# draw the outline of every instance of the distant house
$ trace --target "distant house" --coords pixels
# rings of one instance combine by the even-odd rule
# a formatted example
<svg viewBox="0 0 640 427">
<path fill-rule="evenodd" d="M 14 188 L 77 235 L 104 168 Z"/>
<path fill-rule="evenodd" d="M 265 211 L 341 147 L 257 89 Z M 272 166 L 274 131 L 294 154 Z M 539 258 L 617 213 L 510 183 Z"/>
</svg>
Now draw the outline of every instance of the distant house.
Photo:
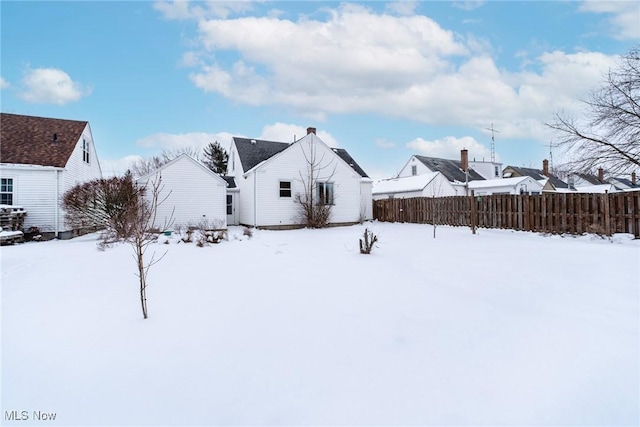
<svg viewBox="0 0 640 427">
<path fill-rule="evenodd" d="M 158 200 L 162 202 L 158 207 L 155 226 L 161 230 L 172 221 L 175 226 L 198 226 L 205 223 L 207 228 L 218 229 L 223 229 L 227 227 L 227 181 L 187 154 L 181 155 L 152 172 L 137 179 L 136 184 L 147 188 L 146 196 L 151 197 L 154 183 L 159 182 L 159 189 Z"/>
<path fill-rule="evenodd" d="M 636 191 L 640 190 L 640 186 L 637 181 L 636 174 L 637 173 L 633 172 L 630 179 L 619 177 L 612 177 L 608 179 L 608 182 L 612 184 L 621 191 Z"/>
<path fill-rule="evenodd" d="M 453 196 L 457 195 L 456 189 L 446 178 L 441 172 L 431 172 L 413 176 L 401 177 L 379 180 L 374 182 L 372 193 L 374 200 L 393 198 L 432 197 L 440 197 Z"/>
<path fill-rule="evenodd" d="M 476 180 L 484 180 L 485 178 L 479 173 L 470 167 L 468 159 L 468 150 L 464 149 L 461 152 L 461 160 L 454 160 L 414 155 L 410 158 L 397 175 L 398 178 L 404 177 L 415 176 L 430 173 L 440 172 L 452 185 L 456 191 L 456 195 L 467 195 L 467 183 Z"/>
<path fill-rule="evenodd" d="M 329 223 L 335 225 L 356 223 L 362 219 L 372 219 L 372 181 L 345 149 L 331 148 L 316 135 L 316 128 L 308 128 L 306 136 L 292 143 L 287 143 L 234 137 L 230 151 L 228 165 L 228 176 L 233 178 L 239 191 L 235 194 L 227 193 L 232 198 L 239 198 L 239 202 L 231 200 L 231 206 L 237 206 L 239 212 L 238 219 L 239 224 L 264 228 L 288 228 L 301 226 L 303 222 L 299 210 L 300 206 L 296 202 L 296 195 L 305 193 L 305 184 L 309 182 L 310 167 L 312 163 L 315 187 L 313 197 L 333 206 Z"/>
<path fill-rule="evenodd" d="M 64 193 L 76 185 L 94 179 L 101 178 L 102 174 L 90 126 L 87 121 L 80 121 L 0 113 L 0 204 L 21 206 L 28 212 L 23 225 L 25 229 L 36 227 L 43 233 L 62 238 L 72 237 L 73 233 L 65 223 L 65 214 L 60 204 Z"/>
<path fill-rule="evenodd" d="M 543 162 L 543 169 L 526 168 L 522 167 L 510 166 L 505 167 L 502 174 L 503 178 L 509 178 L 529 176 L 543 185 L 543 192 L 550 192 L 555 191 L 558 189 L 567 189 L 569 188 L 568 184 L 549 172 L 549 162 L 545 159 Z"/>
<path fill-rule="evenodd" d="M 507 194 L 516 195 L 520 194 L 527 195 L 534 195 L 542 193 L 543 185 L 542 183 L 528 176 L 520 176 L 522 177 L 517 177 L 477 181 L 473 181 L 469 183 L 469 189 L 472 190 L 474 195 L 479 196 L 499 194 Z"/>
</svg>

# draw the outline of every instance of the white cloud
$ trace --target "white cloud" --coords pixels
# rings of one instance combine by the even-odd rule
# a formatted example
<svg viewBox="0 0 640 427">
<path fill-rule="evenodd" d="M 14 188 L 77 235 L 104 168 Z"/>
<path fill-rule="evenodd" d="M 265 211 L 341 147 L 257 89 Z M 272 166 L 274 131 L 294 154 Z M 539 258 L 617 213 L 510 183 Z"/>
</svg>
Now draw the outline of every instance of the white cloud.
<svg viewBox="0 0 640 427">
<path fill-rule="evenodd" d="M 63 105 L 70 102 L 76 101 L 83 97 L 91 94 L 91 89 L 83 87 L 80 83 L 74 82 L 68 74 L 60 69 L 50 68 L 37 68 L 27 70 L 22 81 L 23 90 L 20 94 L 21 98 L 30 103 L 52 104 Z"/>
<path fill-rule="evenodd" d="M 394 1 L 386 4 L 385 6 L 386 10 L 392 13 L 399 15 L 405 15 L 403 16 L 413 15 L 418 5 L 418 1 L 414 0 L 397 0 L 399 1 Z"/>
<path fill-rule="evenodd" d="M 579 10 L 583 12 L 598 13 L 606 14 L 610 15 L 607 28 L 609 31 L 613 31 L 613 36 L 622 40 L 635 40 L 640 39 L 640 3 L 636 1 L 585 1 L 580 6 Z"/>
<path fill-rule="evenodd" d="M 103 176 L 106 178 L 114 176 L 122 176 L 127 170 L 131 168 L 133 164 L 143 157 L 139 155 L 129 155 L 119 159 L 100 158 L 100 164 Z"/>
<path fill-rule="evenodd" d="M 378 14 L 360 5 L 343 4 L 333 9 L 322 9 L 329 17 L 325 20 L 302 17 L 294 21 L 271 16 L 200 20 L 199 25 L 202 53 L 199 58 L 215 54 L 217 62 L 204 63 L 189 76 L 195 86 L 207 92 L 219 94 L 236 102 L 249 105 L 282 105 L 317 121 L 325 120 L 327 115 L 347 113 L 370 113 L 413 120 L 430 124 L 452 126 L 460 125 L 483 129 L 494 122 L 504 138 L 546 138 L 545 122 L 560 108 L 576 111 L 581 107 L 578 101 L 600 85 L 602 76 L 614 62 L 614 57 L 592 52 L 548 52 L 536 58 L 526 58 L 526 67 L 515 73 L 498 67 L 490 54 L 492 49 L 489 42 L 471 35 L 462 38 L 425 16 L 397 16 Z M 225 63 L 219 53 L 229 51 L 238 53 L 233 63 Z"/>
<path fill-rule="evenodd" d="M 191 148 L 199 150 L 203 148 L 208 144 L 217 141 L 226 149 L 230 147 L 233 135 L 226 133 L 212 133 L 194 132 L 192 133 L 180 134 L 158 133 L 141 138 L 136 141 L 136 145 L 146 148 L 157 148 L 161 150 L 175 150 L 185 148 Z"/>
<path fill-rule="evenodd" d="M 9 87 L 11 86 L 9 82 L 2 77 L 0 77 L 0 89 L 4 89 Z"/>
<path fill-rule="evenodd" d="M 257 138 L 260 139 L 281 142 L 293 142 L 294 138 L 299 139 L 303 137 L 307 134 L 307 127 L 316 127 L 316 135 L 330 147 L 339 147 L 337 140 L 329 133 L 313 125 L 307 126 L 300 126 L 292 124 L 287 124 L 278 122 L 273 124 L 264 126 L 261 133 Z"/>
<path fill-rule="evenodd" d="M 460 150 L 467 148 L 469 155 L 469 159 L 483 159 L 481 158 L 491 159 L 491 154 L 490 149 L 479 143 L 474 138 L 469 136 L 458 138 L 452 136 L 448 136 L 440 139 L 430 141 L 418 138 L 406 144 L 407 148 L 414 150 L 418 154 L 424 155 L 432 157 L 451 159 L 460 159 Z"/>
<path fill-rule="evenodd" d="M 251 0 L 234 0 L 230 1 L 212 0 L 191 2 L 187 0 L 176 0 L 172 1 L 155 1 L 154 8 L 160 12 L 166 19 L 173 20 L 202 19 L 212 17 L 226 19 L 233 14 L 243 13 L 252 10 L 253 6 Z"/>
</svg>

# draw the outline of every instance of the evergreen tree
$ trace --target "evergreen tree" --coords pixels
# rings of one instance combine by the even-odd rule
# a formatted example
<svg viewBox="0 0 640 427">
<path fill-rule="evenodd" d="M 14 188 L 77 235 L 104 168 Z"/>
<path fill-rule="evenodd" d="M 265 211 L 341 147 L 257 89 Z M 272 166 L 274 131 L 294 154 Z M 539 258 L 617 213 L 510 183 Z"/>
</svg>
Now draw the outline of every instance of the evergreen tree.
<svg viewBox="0 0 640 427">
<path fill-rule="evenodd" d="M 210 169 L 216 173 L 222 175 L 226 174 L 228 161 L 228 155 L 225 149 L 221 145 L 217 140 L 215 143 L 210 143 L 204 148 L 202 162 Z"/>
</svg>

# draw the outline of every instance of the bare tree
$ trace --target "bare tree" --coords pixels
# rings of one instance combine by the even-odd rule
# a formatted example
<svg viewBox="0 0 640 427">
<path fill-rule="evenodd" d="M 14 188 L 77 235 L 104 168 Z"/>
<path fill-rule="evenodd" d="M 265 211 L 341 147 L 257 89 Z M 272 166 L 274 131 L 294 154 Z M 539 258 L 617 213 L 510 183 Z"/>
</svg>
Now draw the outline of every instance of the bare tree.
<svg viewBox="0 0 640 427">
<path fill-rule="evenodd" d="M 183 147 L 171 150 L 164 150 L 158 155 L 139 159 L 131 165 L 130 170 L 134 177 L 138 178 L 149 174 L 156 170 L 165 164 L 176 158 L 182 154 L 186 154 L 196 159 L 198 159 L 200 155 L 200 150 L 192 147 Z"/>
<path fill-rule="evenodd" d="M 104 229 L 99 247 L 103 249 L 115 242 L 124 241 L 132 247 L 137 266 L 137 275 L 139 279 L 141 304 L 144 319 L 148 317 L 146 293 L 148 272 L 150 268 L 161 260 L 164 256 L 156 258 L 154 251 L 147 263 L 145 257 L 151 243 L 157 240 L 159 231 L 163 231 L 171 226 L 173 215 L 160 227 L 156 224 L 157 209 L 170 193 L 160 200 L 160 196 L 162 188 L 160 175 L 143 187 L 136 186 L 130 173 L 122 177 L 95 180 L 72 188 L 63 196 L 63 206 L 67 214 L 67 222 L 76 227 L 93 225 Z"/>
<path fill-rule="evenodd" d="M 332 179 L 337 167 L 333 160 L 325 160 L 325 156 L 326 152 L 321 155 L 318 154 L 317 143 L 303 141 L 299 143 L 305 160 L 306 169 L 299 171 L 300 180 L 303 190 L 301 193 L 296 193 L 294 201 L 298 206 L 299 216 L 303 224 L 312 228 L 321 228 L 326 226 L 329 222 L 333 205 L 335 201 L 334 186 Z M 308 149 L 304 148 L 304 143 L 308 144 Z"/>
<path fill-rule="evenodd" d="M 126 213 L 126 221 L 130 228 L 124 240 L 132 247 L 138 270 L 136 275 L 139 279 L 141 305 L 144 319 L 148 318 L 146 291 L 148 284 L 147 280 L 149 269 L 163 258 L 167 252 L 157 259 L 155 252 L 151 253 L 151 258 L 145 263 L 145 256 L 151 244 L 157 241 L 158 233 L 167 229 L 171 226 L 173 215 L 164 223 L 161 229 L 157 229 L 156 219 L 158 207 L 165 201 L 169 194 L 160 199 L 162 191 L 162 180 L 160 174 L 153 180 L 148 182 L 146 186 L 139 188 L 136 204 L 132 204 Z"/>
<path fill-rule="evenodd" d="M 554 122 L 545 124 L 558 134 L 558 145 L 563 148 L 570 160 L 564 167 L 574 172 L 592 172 L 601 167 L 613 174 L 626 173 L 640 167 L 640 46 L 636 46 L 623 56 L 615 69 L 609 71 L 602 87 L 592 92 L 588 100 L 583 101 L 587 109 L 587 117 L 583 124 L 574 118 L 560 113 L 556 113 Z"/>
</svg>

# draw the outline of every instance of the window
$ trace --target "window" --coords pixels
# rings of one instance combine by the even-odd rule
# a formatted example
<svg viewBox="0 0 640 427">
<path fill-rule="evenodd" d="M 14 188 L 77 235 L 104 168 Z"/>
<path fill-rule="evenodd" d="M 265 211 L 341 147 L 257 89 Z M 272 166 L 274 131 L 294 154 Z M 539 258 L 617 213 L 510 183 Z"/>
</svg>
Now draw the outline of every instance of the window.
<svg viewBox="0 0 640 427">
<path fill-rule="evenodd" d="M 321 204 L 330 205 L 334 204 L 334 192 L 333 183 L 317 183 L 318 202 Z"/>
<path fill-rule="evenodd" d="M 279 191 L 280 197 L 286 197 L 290 198 L 291 196 L 291 181 L 280 181 Z"/>
<path fill-rule="evenodd" d="M 231 195 L 227 195 L 226 198 L 226 209 L 227 215 L 232 215 L 233 213 L 233 196 Z"/>
<path fill-rule="evenodd" d="M 417 174 L 417 167 L 416 165 L 412 165 L 411 168 L 411 172 L 412 176 L 416 176 Z"/>
<path fill-rule="evenodd" d="M 494 171 L 495 176 L 494 174 L 495 177 L 499 177 L 499 167 L 497 166 L 495 166 L 494 169 L 495 173 Z"/>
<path fill-rule="evenodd" d="M 2 178 L 0 181 L 0 204 L 13 205 L 13 179 L 9 178 Z"/>
<path fill-rule="evenodd" d="M 90 163 L 89 150 L 89 143 L 83 137 L 83 161 L 86 163 Z"/>
</svg>

